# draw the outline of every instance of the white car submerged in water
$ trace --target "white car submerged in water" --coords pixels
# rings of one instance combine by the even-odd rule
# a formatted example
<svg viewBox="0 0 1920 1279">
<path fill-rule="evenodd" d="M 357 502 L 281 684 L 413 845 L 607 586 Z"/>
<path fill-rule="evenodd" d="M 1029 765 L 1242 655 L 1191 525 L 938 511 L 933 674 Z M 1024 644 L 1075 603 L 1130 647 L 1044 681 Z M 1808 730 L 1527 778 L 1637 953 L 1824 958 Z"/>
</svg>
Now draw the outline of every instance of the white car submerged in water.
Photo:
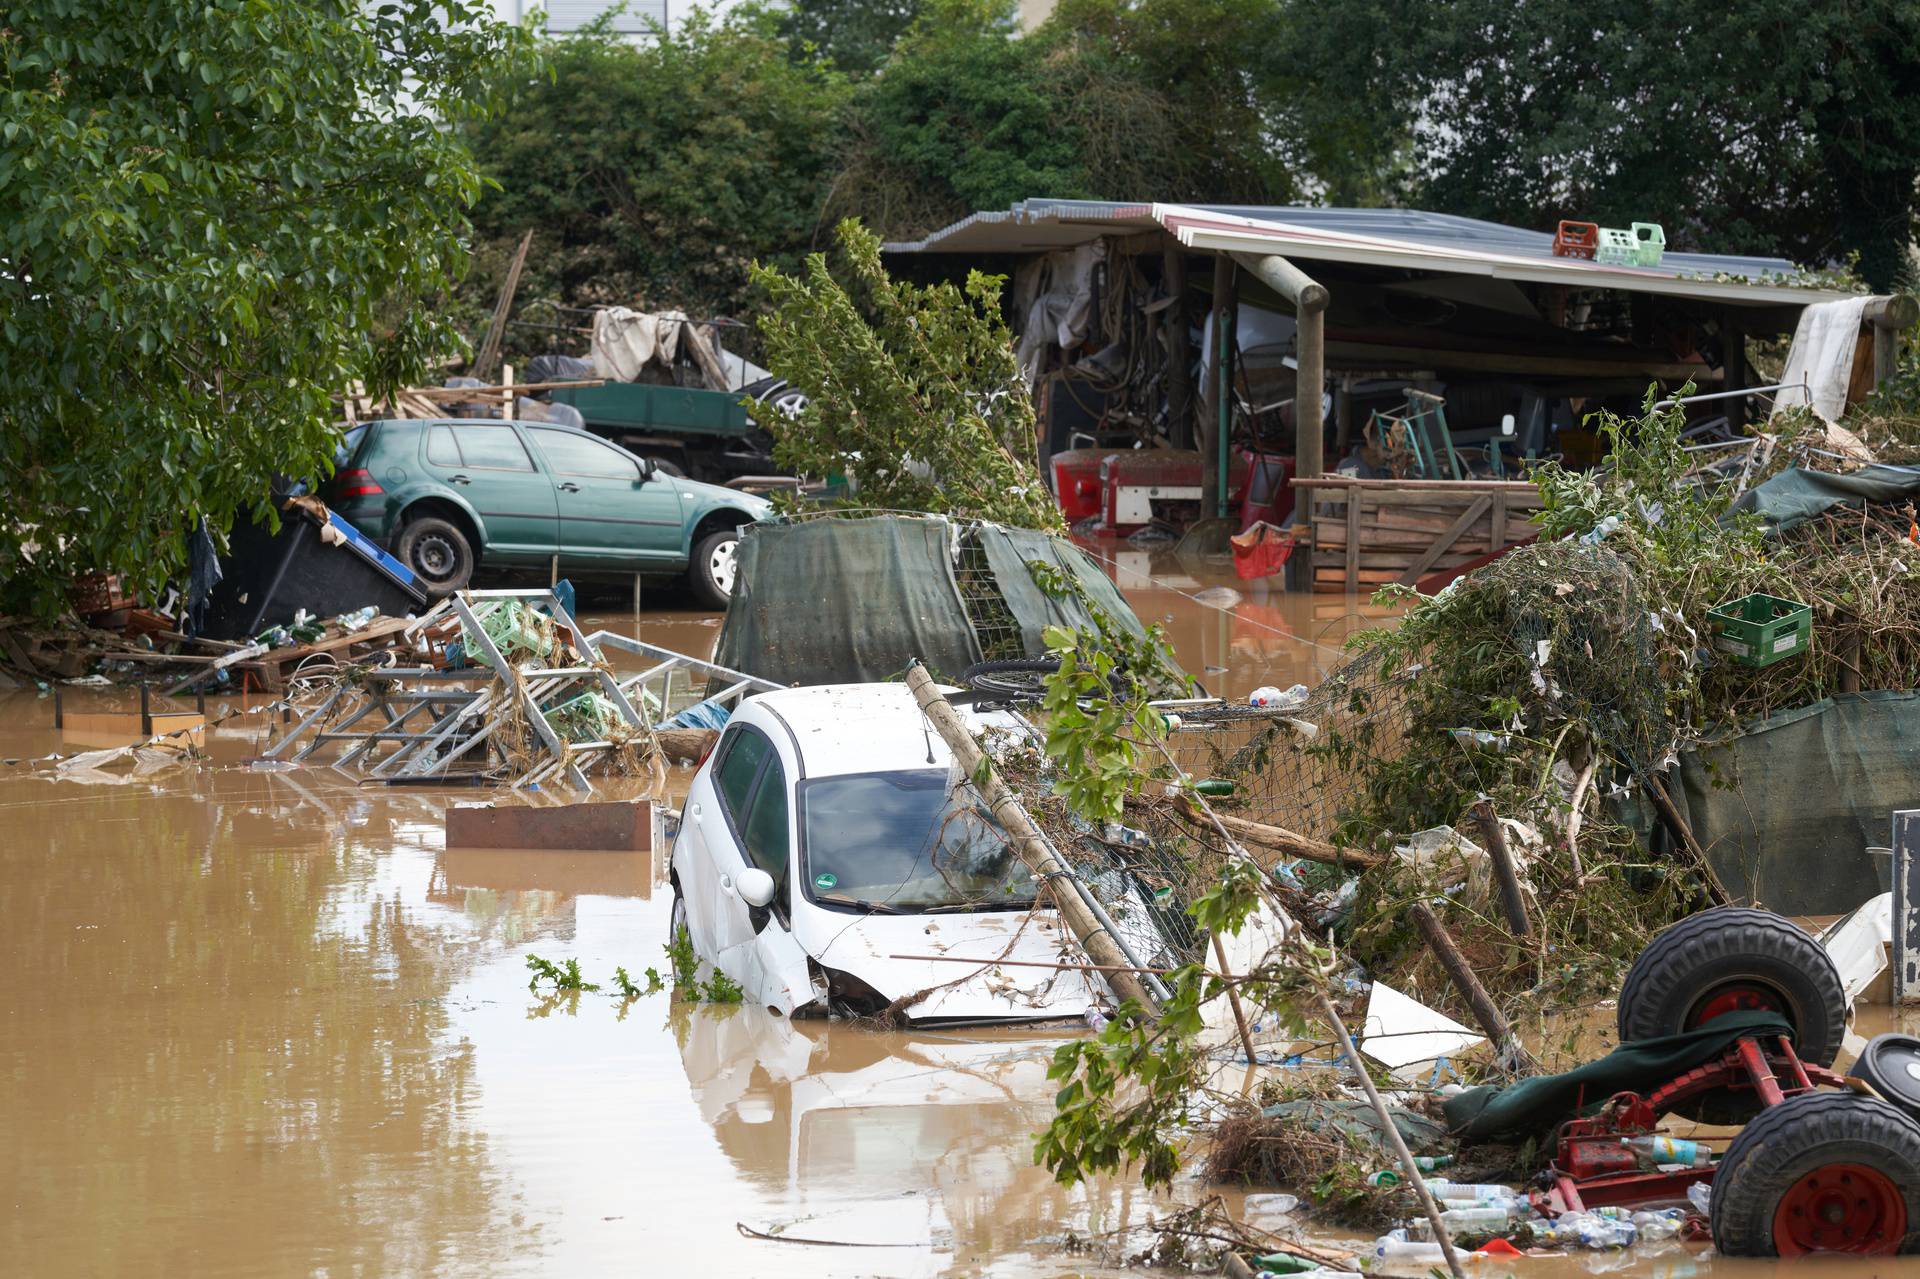
<svg viewBox="0 0 1920 1279">
<path fill-rule="evenodd" d="M 691 785 L 672 855 L 673 929 L 688 935 L 703 966 L 717 968 L 744 988 L 746 1001 L 785 1016 L 799 1011 L 873 1013 L 889 1008 L 915 1023 L 1015 1022 L 1079 1016 L 1107 998 L 1105 986 L 1087 972 L 1046 966 L 1086 962 L 1052 909 L 1034 909 L 1036 884 L 997 823 L 957 774 L 951 754 L 902 684 L 862 684 L 781 690 L 754 697 L 737 711 Z M 1015 716 L 962 712 L 975 728 L 1030 732 Z"/>
</svg>

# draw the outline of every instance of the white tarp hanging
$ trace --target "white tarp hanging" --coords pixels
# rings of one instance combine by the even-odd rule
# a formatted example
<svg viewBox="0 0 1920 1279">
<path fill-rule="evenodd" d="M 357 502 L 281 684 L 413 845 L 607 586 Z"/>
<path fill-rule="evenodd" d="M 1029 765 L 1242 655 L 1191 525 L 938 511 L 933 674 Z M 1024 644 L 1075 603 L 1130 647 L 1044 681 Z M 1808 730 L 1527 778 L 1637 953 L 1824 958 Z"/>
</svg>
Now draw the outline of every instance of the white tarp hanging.
<svg viewBox="0 0 1920 1279">
<path fill-rule="evenodd" d="M 1051 345 L 1070 350 L 1084 340 L 1091 326 L 1094 276 L 1107 256 L 1107 244 L 1103 238 L 1068 250 L 1048 254 L 1023 266 L 1016 276 L 1015 310 L 1026 318 L 1015 356 L 1028 387 L 1033 387 L 1043 366 L 1045 350 Z"/>
<path fill-rule="evenodd" d="M 710 378 L 717 372 L 724 383 L 726 374 L 703 334 L 698 331 L 684 312 L 676 310 L 648 314 L 617 306 L 595 312 L 588 358 L 597 376 L 619 382 L 635 382 L 650 362 L 670 370 L 676 360 L 683 340 Z"/>
<path fill-rule="evenodd" d="M 1868 298 L 1863 296 L 1809 305 L 1802 311 L 1781 380 L 1784 388 L 1775 396 L 1774 415 L 1791 407 L 1809 406 L 1824 420 L 1836 423 L 1845 413 L 1848 389 Z"/>
</svg>

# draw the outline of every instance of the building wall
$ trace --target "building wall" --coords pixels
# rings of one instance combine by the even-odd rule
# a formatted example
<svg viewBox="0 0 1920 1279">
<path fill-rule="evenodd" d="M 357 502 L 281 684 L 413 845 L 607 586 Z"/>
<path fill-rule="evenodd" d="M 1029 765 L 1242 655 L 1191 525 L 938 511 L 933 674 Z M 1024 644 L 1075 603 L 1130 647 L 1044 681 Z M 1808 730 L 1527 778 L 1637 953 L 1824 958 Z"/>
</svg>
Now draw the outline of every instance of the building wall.
<svg viewBox="0 0 1920 1279">
<path fill-rule="evenodd" d="M 546 13 L 546 28 L 553 33 L 575 31 L 616 6 L 617 0 L 492 0 L 495 11 L 504 20 L 517 23 L 529 14 Z M 626 7 L 615 19 L 615 30 L 642 39 L 655 23 L 672 30 L 695 6 L 718 14 L 734 7 L 739 0 L 682 0 L 628 0 Z"/>
</svg>

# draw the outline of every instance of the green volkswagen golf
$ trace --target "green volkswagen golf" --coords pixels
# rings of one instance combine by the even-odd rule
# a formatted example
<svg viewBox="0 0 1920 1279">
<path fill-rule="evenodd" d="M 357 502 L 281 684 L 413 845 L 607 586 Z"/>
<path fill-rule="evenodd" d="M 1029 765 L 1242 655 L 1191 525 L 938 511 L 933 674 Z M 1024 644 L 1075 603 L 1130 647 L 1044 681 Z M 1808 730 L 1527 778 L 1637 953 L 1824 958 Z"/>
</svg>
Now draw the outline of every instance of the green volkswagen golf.
<svg viewBox="0 0 1920 1279">
<path fill-rule="evenodd" d="M 771 515 L 771 505 L 760 497 L 667 474 L 652 463 L 575 427 L 493 420 L 382 420 L 347 430 L 336 453 L 337 472 L 321 491 L 330 508 L 404 561 L 437 597 L 466 587 L 477 567 L 546 571 L 556 555 L 563 575 L 585 579 L 683 575 L 703 604 L 724 609 L 732 592 L 740 527 Z"/>
</svg>

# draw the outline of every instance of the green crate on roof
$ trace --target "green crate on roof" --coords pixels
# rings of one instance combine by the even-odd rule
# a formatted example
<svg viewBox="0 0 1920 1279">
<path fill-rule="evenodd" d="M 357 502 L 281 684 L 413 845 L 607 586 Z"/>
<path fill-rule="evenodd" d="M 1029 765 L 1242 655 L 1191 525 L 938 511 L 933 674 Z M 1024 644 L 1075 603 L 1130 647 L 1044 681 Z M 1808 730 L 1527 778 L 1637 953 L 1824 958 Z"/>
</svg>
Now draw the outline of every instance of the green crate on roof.
<svg viewBox="0 0 1920 1279">
<path fill-rule="evenodd" d="M 1751 667 L 1763 667 L 1807 651 L 1810 645 L 1811 611 L 1807 605 L 1763 593 L 1755 593 L 1710 609 L 1708 616 L 1716 634 L 1715 648 L 1731 655 L 1734 662 Z"/>
</svg>

